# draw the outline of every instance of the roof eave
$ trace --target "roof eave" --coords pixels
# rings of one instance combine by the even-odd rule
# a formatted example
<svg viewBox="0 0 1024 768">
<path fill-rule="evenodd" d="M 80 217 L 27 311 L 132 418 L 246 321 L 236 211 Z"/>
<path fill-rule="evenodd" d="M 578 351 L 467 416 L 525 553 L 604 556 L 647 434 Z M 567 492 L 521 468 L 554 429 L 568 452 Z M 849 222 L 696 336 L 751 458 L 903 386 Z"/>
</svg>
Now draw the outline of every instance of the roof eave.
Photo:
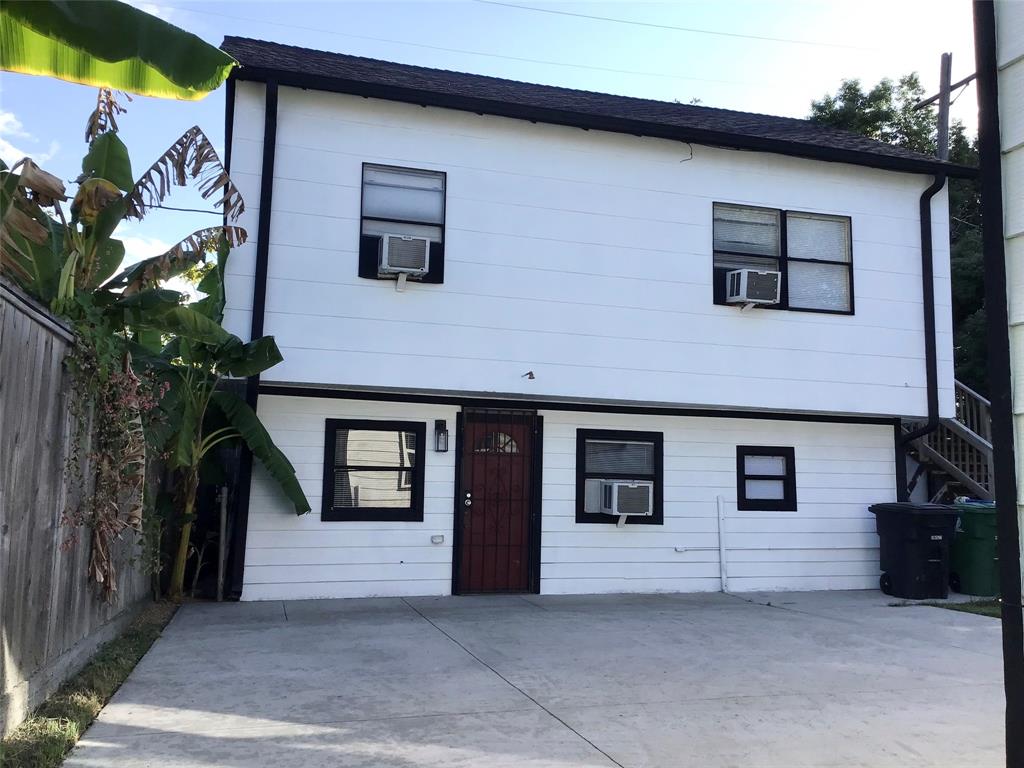
<svg viewBox="0 0 1024 768">
<path fill-rule="evenodd" d="M 731 133 L 662 125 L 655 123 L 571 111 L 521 105 L 502 101 L 456 95 L 272 68 L 242 65 L 231 72 L 230 79 L 263 82 L 274 80 L 280 85 L 388 100 L 567 126 L 745 150 L 766 152 L 802 158 L 858 165 L 887 170 L 974 179 L 979 171 L 975 168 L 946 162 L 903 158 Z"/>
</svg>

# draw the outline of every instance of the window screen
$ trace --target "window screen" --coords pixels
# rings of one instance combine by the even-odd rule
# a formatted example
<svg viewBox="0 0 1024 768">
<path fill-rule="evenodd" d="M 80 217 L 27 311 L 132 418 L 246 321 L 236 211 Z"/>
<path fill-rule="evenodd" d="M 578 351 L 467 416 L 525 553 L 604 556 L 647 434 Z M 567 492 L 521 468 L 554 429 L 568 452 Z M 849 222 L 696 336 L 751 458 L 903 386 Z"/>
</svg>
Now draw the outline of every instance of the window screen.
<svg viewBox="0 0 1024 768">
<path fill-rule="evenodd" d="M 422 520 L 423 473 L 421 464 L 425 446 L 425 424 L 419 423 L 328 420 L 325 439 L 324 493 L 322 520 Z"/>
<path fill-rule="evenodd" d="M 780 304 L 774 308 L 847 313 L 853 311 L 853 285 L 850 218 L 845 217 L 784 211 L 765 208 L 716 203 L 713 207 L 714 299 L 716 303 L 725 303 L 725 278 L 729 271 L 743 268 L 779 271 L 783 274 L 784 289 Z"/>
<path fill-rule="evenodd" d="M 738 510 L 796 511 L 796 495 L 794 449 L 790 447 L 739 446 L 737 450 L 737 506 Z"/>
<path fill-rule="evenodd" d="M 576 521 L 580 523 L 617 523 L 617 517 L 600 513 L 602 483 L 606 480 L 631 480 L 654 482 L 654 514 L 649 517 L 628 518 L 627 524 L 661 524 L 663 519 L 662 502 L 662 449 L 663 441 L 661 433 L 598 430 L 577 430 L 577 510 Z"/>
</svg>

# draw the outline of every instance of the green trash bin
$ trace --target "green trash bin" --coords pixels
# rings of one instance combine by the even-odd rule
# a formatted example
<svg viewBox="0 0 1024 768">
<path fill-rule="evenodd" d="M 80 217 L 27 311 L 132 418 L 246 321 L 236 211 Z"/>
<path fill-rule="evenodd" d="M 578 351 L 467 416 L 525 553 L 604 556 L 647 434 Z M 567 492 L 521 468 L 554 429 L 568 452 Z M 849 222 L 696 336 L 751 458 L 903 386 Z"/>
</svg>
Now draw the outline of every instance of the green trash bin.
<svg viewBox="0 0 1024 768">
<path fill-rule="evenodd" d="M 999 594 L 996 510 L 994 502 L 959 500 L 953 505 L 960 515 L 951 549 L 950 586 L 954 591 L 969 595 L 990 596 Z"/>
</svg>

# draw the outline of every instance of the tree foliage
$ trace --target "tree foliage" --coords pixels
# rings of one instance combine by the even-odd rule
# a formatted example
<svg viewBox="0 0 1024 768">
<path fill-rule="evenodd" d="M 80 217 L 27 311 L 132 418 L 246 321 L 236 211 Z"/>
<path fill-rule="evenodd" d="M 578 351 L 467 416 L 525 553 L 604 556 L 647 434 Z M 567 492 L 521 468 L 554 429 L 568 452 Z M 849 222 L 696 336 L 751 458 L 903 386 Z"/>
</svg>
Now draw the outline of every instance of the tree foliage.
<svg viewBox="0 0 1024 768">
<path fill-rule="evenodd" d="M 986 365 L 987 350 L 983 331 L 985 318 L 981 238 L 980 189 L 976 181 L 971 179 L 950 179 L 949 184 L 952 296 L 956 377 L 970 387 L 984 394 L 988 391 Z M 816 122 L 866 135 L 872 138 L 925 154 L 935 155 L 937 143 L 936 109 L 931 107 L 915 111 L 914 106 L 926 96 L 917 74 L 913 73 L 895 80 L 884 79 L 868 90 L 856 79 L 844 80 L 836 92 L 812 102 L 810 118 Z M 964 165 L 977 166 L 977 139 L 968 135 L 963 123 L 954 121 L 950 128 L 949 161 Z"/>
</svg>

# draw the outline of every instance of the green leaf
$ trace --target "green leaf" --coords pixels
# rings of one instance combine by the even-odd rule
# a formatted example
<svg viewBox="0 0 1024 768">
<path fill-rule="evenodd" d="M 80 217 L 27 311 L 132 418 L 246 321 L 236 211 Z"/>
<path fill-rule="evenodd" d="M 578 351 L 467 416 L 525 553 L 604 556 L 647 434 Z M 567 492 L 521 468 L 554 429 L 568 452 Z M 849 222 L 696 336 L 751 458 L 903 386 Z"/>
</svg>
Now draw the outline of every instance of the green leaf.
<svg viewBox="0 0 1024 768">
<path fill-rule="evenodd" d="M 119 240 L 109 239 L 99 245 L 97 252 L 97 261 L 96 273 L 93 282 L 100 285 L 114 273 L 124 260 L 125 250 L 123 242 Z"/>
<path fill-rule="evenodd" d="M 164 333 L 171 334 L 196 342 L 213 346 L 229 345 L 234 341 L 240 346 L 241 342 L 215 322 L 187 306 L 177 306 L 167 311 L 141 319 L 138 324 L 143 327 L 159 330 Z"/>
<path fill-rule="evenodd" d="M 130 191 L 134 185 L 129 154 L 126 146 L 114 132 L 106 132 L 95 138 L 82 162 L 82 172 L 90 178 L 100 178 L 108 180 L 125 192 Z"/>
<path fill-rule="evenodd" d="M 119 325 L 143 329 L 160 331 L 164 330 L 156 320 L 170 311 L 180 306 L 183 295 L 173 290 L 153 288 L 128 296 L 119 296 L 107 311 L 121 313 Z M 101 292 L 96 295 L 101 295 L 106 292 Z"/>
<path fill-rule="evenodd" d="M 197 436 L 196 432 L 199 425 L 198 419 L 193 398 L 185 394 L 179 400 L 177 413 L 172 415 L 174 427 L 174 439 L 171 454 L 172 467 L 191 467 L 196 457 L 194 451 Z M 182 383 L 182 387 L 186 386 Z"/>
<path fill-rule="evenodd" d="M 194 35 L 124 3 L 104 1 L 55 2 L 51 0 L 4 0 L 0 23 L 0 68 L 11 71 L 59 78 L 68 81 L 156 97 L 191 100 L 200 99 L 220 86 L 237 62 L 228 55 Z"/>
<path fill-rule="evenodd" d="M 224 414 L 231 425 L 235 427 L 254 456 L 258 458 L 294 506 L 297 514 L 309 512 L 311 508 L 296 477 L 294 468 L 287 458 L 274 443 L 256 414 L 243 399 L 231 392 L 221 390 L 213 393 L 212 401 Z"/>
<path fill-rule="evenodd" d="M 260 373 L 272 367 L 282 361 L 283 357 L 273 337 L 267 336 L 245 344 L 232 354 L 230 358 L 222 362 L 220 366 L 229 375 L 239 377 L 249 377 Z"/>
</svg>

